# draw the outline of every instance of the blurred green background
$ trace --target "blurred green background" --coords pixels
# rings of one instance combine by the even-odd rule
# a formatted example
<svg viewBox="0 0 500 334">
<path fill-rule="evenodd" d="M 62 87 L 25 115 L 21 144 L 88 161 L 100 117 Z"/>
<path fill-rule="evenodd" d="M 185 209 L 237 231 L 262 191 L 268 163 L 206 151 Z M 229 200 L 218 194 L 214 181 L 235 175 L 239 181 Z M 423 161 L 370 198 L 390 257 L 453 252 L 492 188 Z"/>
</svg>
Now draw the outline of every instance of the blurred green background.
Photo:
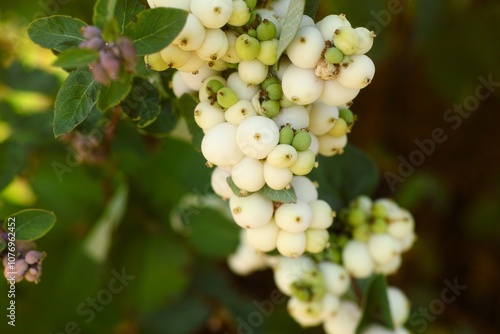
<svg viewBox="0 0 500 334">
<path fill-rule="evenodd" d="M 54 141 L 51 128 L 54 97 L 65 74 L 50 67 L 54 56 L 30 43 L 22 29 L 31 19 L 54 14 L 77 16 L 87 22 L 91 21 L 93 1 L 48 0 L 34 1 L 2 1 L 0 14 L 0 175 L 16 175 L 15 180 L 0 179 L 0 189 L 9 184 L 0 194 L 0 218 L 26 207 L 36 207 L 54 211 L 59 219 L 55 228 L 36 244 L 48 253 L 40 285 L 21 283 L 16 286 L 17 324 L 15 329 L 0 321 L 0 333 L 104 333 L 234 333 L 239 323 L 234 318 L 246 319 L 256 309 L 252 302 L 267 300 L 275 288 L 270 270 L 245 277 L 237 277 L 228 271 L 223 257 L 229 251 L 218 245 L 235 248 L 237 231 L 218 211 L 205 208 L 199 202 L 196 208 L 182 207 L 174 211 L 185 218 L 183 223 L 171 218 L 171 213 L 183 196 L 195 193 L 197 201 L 209 199 L 209 174 L 202 157 L 183 141 L 172 137 L 161 140 L 141 136 L 125 121 L 118 122 L 113 138 L 98 124 L 99 146 L 90 151 L 83 139 L 70 136 Z M 494 0 L 400 1 L 337 0 L 321 2 L 317 20 L 331 13 L 346 13 L 353 26 L 365 26 L 379 34 L 370 55 L 375 60 L 377 72 L 373 83 L 358 96 L 352 109 L 360 118 L 349 138 L 350 142 L 368 152 L 380 167 L 381 183 L 373 197 L 392 197 L 415 214 L 418 243 L 405 255 L 402 269 L 388 281 L 402 288 L 411 299 L 416 321 L 406 327 L 416 333 L 498 333 L 500 329 L 500 137 L 497 127 L 500 121 L 500 2 Z M 297 333 L 301 330 L 286 313 L 281 303 L 264 324 L 253 329 L 253 333 Z M 446 280 L 466 285 L 467 289 L 443 310 L 439 309 L 426 320 L 418 310 L 438 305 Z M 442 129 L 447 140 L 436 144 L 433 154 L 420 154 L 416 141 L 427 141 L 435 129 Z M 391 184 L 387 182 L 387 172 L 397 174 L 402 159 L 409 160 L 422 157 L 415 169 Z M 109 284 L 122 269 L 129 276 L 120 292 L 112 293 Z M 0 309 L 7 307 L 6 288 L 1 288 Z M 89 132 L 98 122 L 91 119 L 79 129 Z M 75 147 L 87 163 L 77 165 L 74 160 Z M 111 249 L 96 250 L 92 245 L 108 242 Z M 321 328 L 303 332 L 321 333 Z M 214 226 L 206 227 L 200 217 Z M 93 309 L 92 300 L 101 300 Z"/>
</svg>

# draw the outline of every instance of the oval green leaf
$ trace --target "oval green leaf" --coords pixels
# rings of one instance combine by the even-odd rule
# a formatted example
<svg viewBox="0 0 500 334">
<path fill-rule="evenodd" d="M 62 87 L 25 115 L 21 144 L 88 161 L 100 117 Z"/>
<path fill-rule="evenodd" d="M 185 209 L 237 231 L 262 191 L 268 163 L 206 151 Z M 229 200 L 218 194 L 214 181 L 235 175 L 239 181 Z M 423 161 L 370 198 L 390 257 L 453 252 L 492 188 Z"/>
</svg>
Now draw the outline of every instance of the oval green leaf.
<svg viewBox="0 0 500 334">
<path fill-rule="evenodd" d="M 72 48 L 68 49 L 56 59 L 52 65 L 61 67 L 66 68 L 75 68 L 82 65 L 86 65 L 92 62 L 97 60 L 99 57 L 99 52 L 95 50 L 82 48 Z"/>
<path fill-rule="evenodd" d="M 117 81 L 113 81 L 108 85 L 101 88 L 99 92 L 98 97 L 97 105 L 99 109 L 103 112 L 114 106 L 118 105 L 122 101 L 123 101 L 130 92 L 132 87 L 132 80 L 133 76 L 125 71 Z"/>
<path fill-rule="evenodd" d="M 55 15 L 49 17 L 37 19 L 30 24 L 27 28 L 28 35 L 33 42 L 45 48 L 51 49 L 60 52 L 72 47 L 78 47 L 80 43 L 84 41 L 84 39 L 80 31 L 81 28 L 88 25 L 84 21 L 67 16 L 59 15 Z"/>
<path fill-rule="evenodd" d="M 174 8 L 156 8 L 142 11 L 137 16 L 137 21 L 129 22 L 125 28 L 125 33 L 132 41 L 136 49 L 138 56 L 154 53 L 159 51 L 171 43 L 183 28 L 188 14 L 186 11 Z"/>
<path fill-rule="evenodd" d="M 55 102 L 54 119 L 54 133 L 56 137 L 72 130 L 86 118 L 96 104 L 98 91 L 101 85 L 94 79 L 92 74 L 87 67 L 80 67 L 69 75 L 63 84 L 58 94 Z"/>
<path fill-rule="evenodd" d="M 15 218 L 15 226 L 16 240 L 21 241 L 32 241 L 43 237 L 54 225 L 57 217 L 51 212 L 39 209 L 26 209 L 28 210 L 23 210 L 11 215 L 10 218 Z M 7 229 L 7 220 L 4 221 L 4 229 Z"/>
<path fill-rule="evenodd" d="M 261 189 L 259 190 L 259 194 L 260 193 L 267 198 L 271 200 L 276 202 L 287 203 L 294 203 L 298 200 L 297 199 L 294 188 L 290 186 L 290 189 L 275 190 L 271 188 L 267 185 L 266 185 Z"/>
<path fill-rule="evenodd" d="M 277 62 L 295 36 L 299 28 L 305 6 L 305 0 L 297 0 L 295 1 L 291 1 L 288 7 L 287 13 L 284 20 L 278 45 L 277 58 Z"/>
</svg>

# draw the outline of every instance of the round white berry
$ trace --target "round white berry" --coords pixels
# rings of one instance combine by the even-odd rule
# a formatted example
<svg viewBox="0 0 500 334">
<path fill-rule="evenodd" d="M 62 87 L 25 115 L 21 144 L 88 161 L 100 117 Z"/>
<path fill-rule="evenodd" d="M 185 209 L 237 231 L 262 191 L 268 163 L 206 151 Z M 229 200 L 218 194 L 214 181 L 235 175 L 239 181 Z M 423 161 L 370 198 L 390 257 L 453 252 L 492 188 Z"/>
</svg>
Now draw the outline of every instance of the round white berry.
<svg viewBox="0 0 500 334">
<path fill-rule="evenodd" d="M 228 63 L 232 64 L 236 64 L 240 62 L 242 60 L 239 56 L 236 51 L 236 41 L 238 37 L 238 33 L 233 30 L 227 30 L 223 31 L 225 32 L 228 42 L 228 48 L 225 54 L 219 59 L 221 60 Z"/>
<path fill-rule="evenodd" d="M 276 266 L 274 269 L 274 279 L 276 284 L 280 291 L 289 296 L 292 294 L 291 287 L 292 283 L 296 281 L 301 279 L 305 274 L 316 267 L 313 261 L 310 257 L 300 256 L 296 258 L 280 257 Z"/>
<path fill-rule="evenodd" d="M 322 55 L 325 45 L 321 32 L 316 27 L 306 26 L 300 28 L 293 39 L 288 46 L 286 51 L 289 58 L 294 65 L 303 68 L 311 69 L 315 68 Z"/>
<path fill-rule="evenodd" d="M 215 75 L 218 73 L 207 65 L 204 65 L 204 66 L 193 72 L 181 72 L 181 76 L 188 87 L 193 90 L 198 91 L 199 91 L 203 83 L 204 79 L 210 76 Z"/>
<path fill-rule="evenodd" d="M 192 13 L 198 17 L 205 27 L 209 28 L 214 29 L 220 28 L 226 24 L 231 16 L 233 9 L 233 0 L 191 0 L 190 9 Z"/>
<path fill-rule="evenodd" d="M 194 114 L 194 119 L 198 126 L 204 130 L 208 130 L 217 125 L 224 122 L 225 120 L 224 116 L 224 112 L 219 108 L 214 106 L 208 101 L 202 101 L 195 107 Z"/>
<path fill-rule="evenodd" d="M 264 175 L 265 183 L 272 189 L 276 190 L 280 190 L 284 189 L 289 186 L 291 181 L 293 177 L 293 174 L 289 168 L 281 168 L 271 165 L 267 160 L 264 164 Z"/>
<path fill-rule="evenodd" d="M 232 166 L 239 162 L 244 156 L 244 155 L 237 144 L 236 139 L 237 126 L 226 122 L 214 126 L 209 130 L 208 130 L 203 138 L 201 146 L 202 154 L 208 162 L 220 166 Z"/>
<path fill-rule="evenodd" d="M 224 199 L 228 199 L 233 196 L 233 192 L 229 186 L 227 182 L 227 178 L 230 177 L 230 173 L 231 172 L 217 166 L 213 171 L 211 177 L 211 186 L 215 193 Z"/>
<path fill-rule="evenodd" d="M 364 55 L 352 55 L 350 62 L 346 68 L 342 68 L 337 78 L 338 82 L 342 85 L 348 88 L 353 89 L 361 89 L 367 86 L 372 80 L 374 76 L 375 72 L 375 66 L 372 60 L 368 56 Z"/>
<path fill-rule="evenodd" d="M 169 68 L 177 68 L 181 67 L 186 64 L 190 56 L 190 52 L 182 50 L 176 44 L 171 44 L 166 47 L 160 51 L 160 55 Z"/>
<path fill-rule="evenodd" d="M 312 212 L 310 207 L 307 203 L 298 199 L 296 203 L 283 203 L 275 212 L 275 219 L 278 226 L 279 227 L 284 230 L 291 233 L 297 233 L 305 231 L 310 225 L 312 220 Z"/>
<path fill-rule="evenodd" d="M 356 27 L 355 30 L 358 36 L 359 40 L 358 48 L 355 52 L 354 54 L 364 54 L 368 52 L 372 48 L 374 40 L 375 34 L 375 33 L 363 27 Z"/>
<path fill-rule="evenodd" d="M 291 297 L 288 302 L 287 309 L 289 313 L 301 326 L 306 327 L 316 326 L 322 323 L 323 320 L 321 316 L 322 314 L 322 304 L 319 302 L 303 302 L 295 297 Z"/>
<path fill-rule="evenodd" d="M 342 301 L 338 309 L 336 314 L 326 319 L 323 325 L 324 330 L 328 334 L 354 334 L 359 321 L 361 318 L 361 311 L 358 306 L 354 303 L 349 301 Z"/>
<path fill-rule="evenodd" d="M 187 17 L 186 22 L 181 32 L 177 36 L 172 43 L 177 45 L 183 50 L 189 51 L 193 51 L 199 48 L 202 44 L 205 38 L 206 33 L 205 28 L 198 18 L 193 14 L 189 13 Z"/>
<path fill-rule="evenodd" d="M 388 234 L 372 234 L 367 243 L 368 249 L 372 258 L 376 263 L 381 265 L 385 264 L 389 262 L 398 256 L 401 252 L 401 246 L 399 242 Z"/>
<path fill-rule="evenodd" d="M 291 166 L 297 160 L 298 154 L 296 150 L 293 146 L 286 144 L 279 144 L 269 153 L 266 160 L 271 165 L 278 168 L 286 168 Z"/>
<path fill-rule="evenodd" d="M 324 156 L 329 157 L 334 155 L 343 153 L 343 150 L 347 144 L 347 135 L 340 137 L 334 137 L 327 134 L 318 137 L 319 147 L 319 153 Z"/>
<path fill-rule="evenodd" d="M 261 116 L 251 116 L 244 120 L 238 127 L 236 134 L 236 140 L 242 152 L 248 156 L 257 159 L 263 159 L 277 146 L 279 139 L 279 127 L 271 119 Z"/>
<path fill-rule="evenodd" d="M 353 276 L 357 278 L 365 278 L 369 276 L 373 273 L 374 269 L 374 263 L 371 257 L 367 246 L 365 243 L 354 240 L 350 240 L 345 246 L 342 253 L 342 257 L 343 263 L 347 271 Z"/>
<path fill-rule="evenodd" d="M 322 273 L 323 274 L 326 286 L 329 292 L 339 297 L 346 293 L 350 285 L 350 277 L 346 269 L 342 266 L 332 262 L 322 262 L 319 264 L 319 268 Z"/>
<path fill-rule="evenodd" d="M 257 85 L 261 83 L 266 79 L 268 72 L 268 66 L 262 63 L 258 60 L 254 59 L 255 60 L 245 60 L 241 61 L 238 65 L 238 70 L 240 77 L 245 83 L 253 85 Z"/>
<path fill-rule="evenodd" d="M 317 200 L 309 202 L 312 212 L 312 220 L 310 228 L 319 229 L 325 229 L 329 228 L 332 224 L 334 215 L 333 211 L 330 206 L 326 201 L 322 200 Z"/>
<path fill-rule="evenodd" d="M 294 105 L 289 107 L 281 109 L 278 115 L 273 118 L 277 125 L 281 127 L 288 124 L 293 128 L 297 130 L 307 128 L 309 124 L 309 115 L 306 108 L 303 106 L 298 105 Z"/>
<path fill-rule="evenodd" d="M 318 253 L 323 251 L 327 246 L 329 242 L 329 234 L 327 230 L 323 229 L 315 229 L 309 228 L 305 231 L 306 235 L 306 251 L 312 253 Z"/>
<path fill-rule="evenodd" d="M 310 150 L 316 155 L 319 153 L 319 143 L 318 139 L 314 134 L 310 133 L 311 141 L 311 143 L 309 149 Z"/>
<path fill-rule="evenodd" d="M 268 252 L 274 250 L 276 247 L 277 239 L 279 230 L 273 218 L 272 220 L 260 228 L 246 229 L 246 236 L 248 243 L 256 249 L 263 252 Z"/>
<path fill-rule="evenodd" d="M 309 104 L 315 102 L 321 95 L 323 88 L 323 80 L 317 77 L 313 69 L 304 69 L 291 64 L 283 74 L 282 85 L 284 95 L 291 101 L 296 104 L 303 105 Z"/>
<path fill-rule="evenodd" d="M 232 168 L 231 176 L 234 183 L 237 187 L 243 190 L 250 192 L 254 192 L 260 190 L 265 184 L 263 163 L 259 160 L 246 156 Z"/>
<path fill-rule="evenodd" d="M 312 104 L 311 107 L 309 128 L 312 133 L 317 136 L 320 136 L 325 134 L 332 129 L 335 123 L 339 116 L 339 111 L 337 107 L 330 105 L 328 105 L 318 101 Z"/>
<path fill-rule="evenodd" d="M 196 51 L 197 55 L 202 59 L 206 61 L 214 61 L 224 56 L 229 47 L 229 43 L 226 35 L 223 30 L 219 29 L 206 29 L 206 35 L 204 40 L 202 44 Z"/>
<path fill-rule="evenodd" d="M 226 121 L 232 124 L 237 125 L 241 124 L 244 120 L 252 116 L 257 116 L 255 109 L 250 101 L 246 100 L 239 100 L 238 102 L 226 110 L 224 114 Z"/>
<path fill-rule="evenodd" d="M 340 84 L 338 80 L 326 80 L 324 84 L 323 90 L 320 97 L 320 101 L 328 105 L 335 106 L 339 106 L 344 105 L 349 102 L 353 100 L 359 93 L 361 89 L 351 89 L 344 86 Z"/>
<path fill-rule="evenodd" d="M 402 256 L 398 255 L 388 262 L 384 264 L 376 264 L 375 268 L 375 272 L 383 274 L 387 276 L 392 274 L 396 272 L 400 267 L 402 262 Z"/>
<path fill-rule="evenodd" d="M 293 233 L 288 232 L 280 229 L 277 239 L 277 248 L 280 253 L 281 254 L 288 257 L 295 258 L 302 255 L 306 249 L 306 237 L 305 232 Z"/>
<path fill-rule="evenodd" d="M 194 91 L 187 86 L 182 77 L 179 71 L 176 71 L 173 76 L 172 79 L 172 89 L 176 97 L 179 97 L 185 94 L 193 93 Z"/>
<path fill-rule="evenodd" d="M 257 193 L 255 193 L 245 197 L 239 197 L 235 195 L 231 196 L 230 201 L 230 207 L 233 218 L 238 225 L 244 228 L 256 228 L 264 226 L 271 220 L 274 210 L 272 201 Z"/>
<path fill-rule="evenodd" d="M 294 189 L 298 200 L 301 200 L 309 203 L 318 199 L 318 192 L 316 187 L 314 183 L 308 178 L 304 176 L 294 176 L 291 183 Z"/>
<path fill-rule="evenodd" d="M 296 175 L 306 175 L 310 173 L 315 166 L 316 164 L 316 157 L 313 151 L 309 150 L 298 152 L 297 161 L 296 159 L 295 163 L 290 166 L 291 171 Z"/>
<path fill-rule="evenodd" d="M 316 25 L 322 35 L 324 40 L 326 41 L 328 40 L 333 41 L 334 32 L 338 29 L 342 27 L 351 27 L 351 25 L 344 15 L 332 15 L 325 16 L 321 21 L 319 21 Z"/>
<path fill-rule="evenodd" d="M 205 61 L 199 58 L 195 51 L 191 51 L 188 59 L 186 63 L 182 66 L 178 68 L 177 69 L 182 72 L 195 72 L 199 70 L 208 63 Z"/>
<path fill-rule="evenodd" d="M 410 304 L 406 296 L 400 289 L 395 287 L 389 286 L 387 289 L 387 294 L 389 303 L 389 307 L 391 311 L 391 315 L 393 322 L 396 327 L 402 326 L 408 319 L 410 311 Z"/>
<path fill-rule="evenodd" d="M 260 87 L 253 85 L 249 84 L 242 80 L 238 72 L 234 72 L 228 76 L 227 81 L 227 86 L 233 90 L 238 96 L 240 100 L 246 100 L 251 101 L 254 96 L 258 93 Z"/>
</svg>

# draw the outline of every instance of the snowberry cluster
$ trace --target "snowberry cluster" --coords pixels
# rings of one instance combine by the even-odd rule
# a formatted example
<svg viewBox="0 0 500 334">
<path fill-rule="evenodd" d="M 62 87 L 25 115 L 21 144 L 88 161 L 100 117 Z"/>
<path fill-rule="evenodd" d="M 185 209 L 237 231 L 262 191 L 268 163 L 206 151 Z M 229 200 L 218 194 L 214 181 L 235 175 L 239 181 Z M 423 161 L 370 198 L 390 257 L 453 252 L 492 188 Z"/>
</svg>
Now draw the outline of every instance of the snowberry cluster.
<svg viewBox="0 0 500 334">
<path fill-rule="evenodd" d="M 15 281 L 19 282 L 24 279 L 29 282 L 39 283 L 42 270 L 42 262 L 47 253 L 41 252 L 31 249 L 34 245 L 31 243 L 18 242 L 16 245 L 16 255 L 14 265 L 10 262 L 6 252 L 0 255 L 4 268 L 4 275 L 6 279 L 12 279 L 12 273 L 15 273 Z"/>
<path fill-rule="evenodd" d="M 83 36 L 86 40 L 80 44 L 80 47 L 99 51 L 99 59 L 89 65 L 91 71 L 95 79 L 99 82 L 106 85 L 112 81 L 116 81 L 120 76 L 122 69 L 130 73 L 134 73 L 137 62 L 136 50 L 131 41 L 125 37 L 119 37 L 116 43 L 108 43 L 103 40 L 101 30 L 94 26 L 84 26 L 81 30 Z"/>
<path fill-rule="evenodd" d="M 373 202 L 367 197 L 356 198 L 342 214 L 343 218 L 352 228 L 352 239 L 343 246 L 342 257 L 343 264 L 351 275 L 358 278 L 365 278 L 374 273 L 389 275 L 395 272 L 400 266 L 402 261 L 401 254 L 411 248 L 415 240 L 414 219 L 408 211 L 398 206 L 394 201 L 387 199 L 380 199 Z"/>
<path fill-rule="evenodd" d="M 159 71 L 169 68 L 178 68 L 172 79 L 172 87 L 177 97 L 187 93 L 197 93 L 199 102 L 194 111 L 194 119 L 204 133 L 201 149 L 209 167 L 215 167 L 212 176 L 212 186 L 216 194 L 228 200 L 234 221 L 246 230 L 245 237 L 249 245 L 261 252 L 269 252 L 277 249 L 283 256 L 296 257 L 306 252 L 319 253 L 328 245 L 329 235 L 327 229 L 332 223 L 335 214 L 328 203 L 318 198 L 316 187 L 306 176 L 317 166 L 316 154 L 330 156 L 342 153 L 355 118 L 347 106 L 363 87 L 371 81 L 374 73 L 373 63 L 363 54 L 371 48 L 373 37 L 366 29 L 353 29 L 344 15 L 331 15 L 316 24 L 307 16 L 303 16 L 300 29 L 282 57 L 277 59 L 278 41 L 289 0 L 263 2 L 261 8 L 256 8 L 257 1 L 229 0 L 201 1 L 149 0 L 150 7 L 175 7 L 189 11 L 185 26 L 173 42 L 158 53 L 144 56 L 148 68 Z M 293 193 L 293 201 L 283 201 L 268 197 L 264 189 L 272 191 L 289 191 Z"/>
</svg>

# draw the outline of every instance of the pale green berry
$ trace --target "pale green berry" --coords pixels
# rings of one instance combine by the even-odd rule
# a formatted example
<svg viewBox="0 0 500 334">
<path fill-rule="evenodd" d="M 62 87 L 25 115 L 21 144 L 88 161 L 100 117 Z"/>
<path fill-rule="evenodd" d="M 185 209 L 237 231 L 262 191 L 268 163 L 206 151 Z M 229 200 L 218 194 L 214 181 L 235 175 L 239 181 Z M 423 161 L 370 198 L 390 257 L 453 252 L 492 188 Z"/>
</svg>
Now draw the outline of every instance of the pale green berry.
<svg viewBox="0 0 500 334">
<path fill-rule="evenodd" d="M 251 28 L 252 29 L 248 29 L 246 33 L 250 36 L 254 38 L 258 37 L 257 36 L 257 33 L 255 29 Z"/>
<path fill-rule="evenodd" d="M 239 36 L 239 34 L 233 30 L 225 30 L 224 32 L 227 38 L 228 42 L 228 48 L 225 54 L 219 59 L 227 63 L 228 67 L 233 68 L 235 68 L 230 66 L 237 66 L 237 65 L 241 60 L 236 50 L 236 43 L 237 39 Z"/>
<path fill-rule="evenodd" d="M 282 128 L 281 128 L 280 132 L 279 143 L 282 144 L 286 144 L 291 145 L 294 137 L 294 131 L 290 125 L 287 125 Z"/>
<path fill-rule="evenodd" d="M 375 218 L 371 226 L 372 231 L 375 233 L 386 233 L 388 229 L 387 223 L 385 219 L 381 218 Z"/>
<path fill-rule="evenodd" d="M 281 83 L 279 79 L 275 77 L 271 77 L 264 80 L 261 85 L 262 89 L 266 90 L 269 85 L 275 84 L 279 84 Z"/>
<path fill-rule="evenodd" d="M 257 35 L 257 39 L 260 41 L 267 41 L 272 39 L 275 38 L 277 32 L 276 27 L 273 22 L 269 21 L 268 19 L 264 19 L 259 25 L 256 30 Z"/>
<path fill-rule="evenodd" d="M 318 137 L 318 142 L 319 146 L 318 151 L 321 155 L 328 157 L 343 153 L 345 148 L 347 144 L 347 135 L 336 138 L 327 134 Z"/>
<path fill-rule="evenodd" d="M 269 67 L 264 64 L 258 60 L 254 59 L 255 60 L 243 60 L 239 63 L 238 67 L 238 71 L 240 76 L 243 81 L 250 85 L 257 85 L 263 82 L 266 78 L 268 74 Z"/>
<path fill-rule="evenodd" d="M 229 108 L 238 102 L 238 98 L 237 94 L 230 88 L 228 87 L 224 87 L 220 89 L 219 89 L 217 93 L 217 102 L 224 108 Z"/>
<path fill-rule="evenodd" d="M 234 0 L 233 3 L 233 10 L 229 19 L 227 23 L 233 26 L 242 26 L 246 24 L 249 20 L 250 18 L 250 12 L 246 3 L 242 0 Z"/>
<path fill-rule="evenodd" d="M 372 207 L 372 216 L 375 218 L 380 218 L 384 219 L 386 218 L 388 214 L 388 210 L 386 206 L 384 204 L 375 202 Z"/>
<path fill-rule="evenodd" d="M 285 168 L 289 167 L 297 161 L 298 155 L 297 151 L 291 145 L 283 144 L 279 144 L 267 155 L 267 162 L 273 166 L 279 168 Z"/>
<path fill-rule="evenodd" d="M 146 66 L 146 67 L 155 71 L 163 71 L 169 68 L 169 65 L 163 61 L 163 60 L 159 51 L 157 53 L 146 55 L 144 58 Z"/>
<path fill-rule="evenodd" d="M 343 265 L 351 275 L 357 278 L 365 278 L 369 276 L 373 273 L 375 265 L 371 257 L 367 247 L 366 243 L 355 240 L 350 240 L 345 246 L 342 253 Z"/>
<path fill-rule="evenodd" d="M 291 171 L 296 175 L 306 175 L 310 173 L 315 166 L 316 164 L 316 157 L 314 153 L 310 150 L 305 150 L 307 151 L 298 152 L 298 156 L 296 162 L 292 165 L 290 167 Z"/>
<path fill-rule="evenodd" d="M 349 127 L 346 122 L 343 118 L 338 118 L 340 119 L 337 119 L 334 125 L 330 131 L 329 130 L 328 134 L 333 137 L 338 138 L 345 136 L 349 131 Z"/>
<path fill-rule="evenodd" d="M 183 50 L 178 46 L 174 44 L 171 44 L 166 47 L 160 51 L 161 57 L 166 64 L 167 64 L 169 68 L 177 68 L 181 67 L 186 64 L 192 54 L 188 51 Z"/>
<path fill-rule="evenodd" d="M 274 117 L 279 113 L 280 109 L 280 105 L 278 101 L 272 100 L 266 100 L 262 102 L 261 107 L 261 111 L 263 115 L 270 118 Z"/>
<path fill-rule="evenodd" d="M 352 27 L 348 27 L 344 26 L 339 28 L 334 32 L 333 41 L 336 47 L 341 50 L 344 55 L 350 55 L 354 54 L 357 50 L 359 46 L 359 38 L 357 33 Z"/>
<path fill-rule="evenodd" d="M 310 228 L 306 230 L 306 251 L 313 253 L 317 253 L 321 252 L 325 249 L 328 244 L 329 240 L 329 234 L 327 230 L 323 229 L 312 229 Z"/>
<path fill-rule="evenodd" d="M 266 65 L 271 66 L 275 64 L 276 64 L 277 58 L 278 43 L 279 43 L 277 39 L 273 39 L 266 41 L 262 41 L 260 44 L 260 50 L 258 56 L 257 54 L 257 59 Z"/>
<path fill-rule="evenodd" d="M 325 58 L 328 62 L 333 64 L 337 64 L 341 63 L 344 57 L 344 54 L 338 48 L 334 47 L 331 47 L 327 49 L 325 53 Z"/>
<path fill-rule="evenodd" d="M 339 111 L 339 117 L 345 120 L 350 127 L 355 121 L 356 119 L 356 117 L 350 109 L 346 108 L 340 108 Z"/>
<path fill-rule="evenodd" d="M 311 138 L 310 134 L 306 131 L 305 130 L 301 130 L 296 133 L 292 141 L 292 146 L 299 152 L 301 152 L 307 150 L 310 146 L 311 142 Z"/>
<path fill-rule="evenodd" d="M 349 211 L 347 218 L 348 223 L 354 226 L 357 226 L 365 224 L 367 220 L 367 217 L 365 213 L 362 209 L 354 208 Z"/>
<path fill-rule="evenodd" d="M 237 38 L 236 43 L 236 51 L 239 57 L 244 60 L 252 60 L 256 58 L 259 53 L 260 49 L 260 45 L 259 41 L 255 38 L 247 34 L 242 34 Z"/>
<path fill-rule="evenodd" d="M 370 226 L 367 224 L 362 224 L 355 227 L 352 234 L 353 235 L 353 239 L 356 240 L 363 242 L 369 241 L 368 240 L 371 234 Z"/>
<path fill-rule="evenodd" d="M 216 79 L 213 79 L 209 80 L 206 86 L 206 89 L 208 94 L 217 94 L 217 93 L 220 89 L 224 87 L 224 84 L 220 81 Z"/>
<path fill-rule="evenodd" d="M 246 4 L 249 9 L 254 9 L 257 3 L 257 0 L 244 0 Z"/>
<path fill-rule="evenodd" d="M 282 88 L 280 84 L 272 84 L 266 87 L 265 90 L 269 99 L 271 100 L 278 101 L 283 97 L 283 93 Z"/>
</svg>

